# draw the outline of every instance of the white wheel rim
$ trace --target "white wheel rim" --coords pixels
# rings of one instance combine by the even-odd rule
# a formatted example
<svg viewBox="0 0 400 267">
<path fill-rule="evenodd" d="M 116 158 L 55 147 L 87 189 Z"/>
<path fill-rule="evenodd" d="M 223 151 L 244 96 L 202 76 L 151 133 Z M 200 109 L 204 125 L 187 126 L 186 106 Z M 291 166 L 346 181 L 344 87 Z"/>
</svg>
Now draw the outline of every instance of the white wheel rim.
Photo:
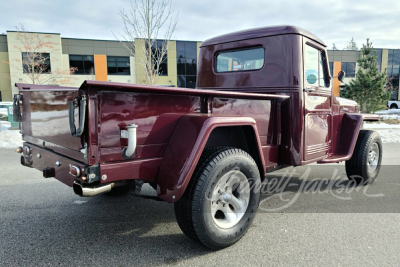
<svg viewBox="0 0 400 267">
<path fill-rule="evenodd" d="M 211 202 L 211 213 L 213 220 L 218 227 L 226 229 L 235 226 L 243 217 L 247 209 L 250 198 L 250 192 L 249 183 L 246 176 L 239 170 L 231 170 L 223 176 L 221 178 L 218 182 L 213 191 Z"/>
<path fill-rule="evenodd" d="M 374 173 L 378 165 L 380 155 L 379 150 L 377 143 L 373 143 L 370 148 L 369 150 L 368 157 L 368 165 L 367 163 L 369 173 Z"/>
</svg>

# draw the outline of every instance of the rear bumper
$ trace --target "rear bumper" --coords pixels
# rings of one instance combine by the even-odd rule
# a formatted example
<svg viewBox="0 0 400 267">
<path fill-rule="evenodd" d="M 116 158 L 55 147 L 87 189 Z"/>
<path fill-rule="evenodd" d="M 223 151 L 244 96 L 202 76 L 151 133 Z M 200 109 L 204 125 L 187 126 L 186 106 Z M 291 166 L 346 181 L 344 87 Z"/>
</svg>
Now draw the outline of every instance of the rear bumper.
<svg viewBox="0 0 400 267">
<path fill-rule="evenodd" d="M 162 158 L 154 158 L 135 160 L 130 160 L 119 162 L 115 162 L 103 163 L 99 165 L 94 165 L 90 166 L 86 164 L 61 155 L 50 150 L 39 147 L 28 142 L 24 142 L 23 146 L 28 146 L 30 149 L 29 155 L 21 153 L 21 164 L 25 166 L 32 167 L 42 172 L 45 169 L 53 168 L 54 172 L 46 171 L 58 180 L 71 187 L 73 186 L 75 180 L 83 184 L 88 184 L 89 180 L 94 180 L 91 182 L 102 183 L 109 183 L 127 180 L 134 180 L 138 179 L 150 182 L 155 182 L 157 179 L 158 170 L 162 160 Z M 77 177 L 70 174 L 70 165 L 73 165 L 79 168 L 81 176 Z M 82 177 L 87 177 L 87 179 L 83 181 Z M 92 179 L 90 178 L 91 174 L 94 175 Z"/>
<path fill-rule="evenodd" d="M 45 149 L 41 148 L 30 143 L 24 142 L 24 146 L 28 146 L 30 148 L 30 152 L 28 155 L 21 153 L 21 163 L 25 166 L 32 167 L 41 171 L 46 168 L 54 168 L 54 177 L 58 180 L 71 187 L 72 187 L 75 179 L 83 183 L 82 177 L 85 172 L 86 165 L 82 163 L 63 156 L 52 151 Z M 80 172 L 83 173 L 81 177 L 75 177 L 69 173 L 70 169 L 70 165 L 74 165 L 80 168 Z"/>
</svg>

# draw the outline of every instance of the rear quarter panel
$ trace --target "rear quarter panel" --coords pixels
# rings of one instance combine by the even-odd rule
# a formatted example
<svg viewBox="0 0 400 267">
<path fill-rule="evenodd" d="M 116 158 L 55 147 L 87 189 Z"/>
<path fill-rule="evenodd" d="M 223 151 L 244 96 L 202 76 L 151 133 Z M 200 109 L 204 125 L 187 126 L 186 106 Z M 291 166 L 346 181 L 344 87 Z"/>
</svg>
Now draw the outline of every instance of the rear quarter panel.
<svg viewBox="0 0 400 267">
<path fill-rule="evenodd" d="M 99 92 L 100 100 L 98 122 L 98 133 L 100 162 L 120 161 L 124 160 L 121 154 L 122 148 L 128 144 L 125 138 L 121 139 L 121 130 L 125 129 L 127 125 L 134 123 L 138 125 L 137 132 L 137 149 L 134 159 L 139 159 L 157 157 L 161 157 L 165 149 L 167 143 L 178 120 L 183 115 L 189 113 L 198 113 L 200 110 L 200 98 L 195 96 L 176 96 L 156 94 L 151 94 L 127 92 L 103 91 Z"/>
</svg>

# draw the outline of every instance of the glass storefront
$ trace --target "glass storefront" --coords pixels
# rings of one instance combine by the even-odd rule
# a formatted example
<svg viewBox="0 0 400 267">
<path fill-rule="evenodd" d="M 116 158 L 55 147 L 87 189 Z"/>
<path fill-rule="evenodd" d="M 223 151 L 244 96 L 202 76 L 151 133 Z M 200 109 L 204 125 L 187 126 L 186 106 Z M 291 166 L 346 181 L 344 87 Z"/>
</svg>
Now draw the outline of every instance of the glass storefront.
<svg viewBox="0 0 400 267">
<path fill-rule="evenodd" d="M 195 88 L 196 84 L 197 66 L 197 42 L 187 41 L 176 41 L 177 63 L 177 87 Z"/>
</svg>

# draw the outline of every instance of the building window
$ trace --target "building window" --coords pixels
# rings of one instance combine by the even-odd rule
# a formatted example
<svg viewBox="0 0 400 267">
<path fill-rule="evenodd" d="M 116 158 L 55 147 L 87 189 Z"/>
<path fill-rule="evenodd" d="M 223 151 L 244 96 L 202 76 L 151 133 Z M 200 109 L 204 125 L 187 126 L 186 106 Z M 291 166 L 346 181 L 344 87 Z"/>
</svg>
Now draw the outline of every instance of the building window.
<svg viewBox="0 0 400 267">
<path fill-rule="evenodd" d="M 400 58 L 400 50 L 398 50 L 390 49 L 388 52 L 388 63 L 387 70 L 388 76 L 389 78 L 399 76 Z"/>
<path fill-rule="evenodd" d="M 400 63 L 400 50 L 396 49 L 389 49 L 388 52 L 388 66 L 393 65 L 399 65 Z"/>
<path fill-rule="evenodd" d="M 377 61 L 376 59 L 378 71 L 379 73 L 381 72 L 382 56 L 382 49 L 373 49 L 373 52 L 374 50 L 376 57 L 377 55 Z"/>
<path fill-rule="evenodd" d="M 70 68 L 76 68 L 74 72 L 74 74 L 80 74 L 93 75 L 95 74 L 94 67 L 94 56 L 92 55 L 70 55 L 69 58 Z"/>
<path fill-rule="evenodd" d="M 23 73 L 51 73 L 50 54 L 48 53 L 38 53 L 26 52 L 22 52 L 22 57 Z"/>
<path fill-rule="evenodd" d="M 107 65 L 108 75 L 130 75 L 130 59 L 129 57 L 117 56 L 107 56 Z"/>
<path fill-rule="evenodd" d="M 346 77 L 355 77 L 356 62 L 342 62 L 341 65 L 341 70 L 345 71 Z"/>
<path fill-rule="evenodd" d="M 195 88 L 196 84 L 197 66 L 197 43 L 188 41 L 176 41 L 177 55 L 177 72 L 178 76 L 177 85 L 178 87 Z"/>
<path fill-rule="evenodd" d="M 398 49 L 391 49 L 389 50 L 388 51 L 388 59 L 387 74 L 390 81 L 393 87 L 394 91 L 397 91 L 399 86 L 399 77 L 400 57 L 400 50 Z"/>
<path fill-rule="evenodd" d="M 160 59 L 162 53 L 163 47 L 167 45 L 167 42 L 164 40 L 157 40 L 153 43 L 152 48 L 152 55 L 156 70 L 158 68 L 158 75 L 161 76 L 168 76 L 168 65 L 167 50 L 165 53 L 160 63 L 159 63 L 158 62 L 159 57 Z"/>
</svg>

